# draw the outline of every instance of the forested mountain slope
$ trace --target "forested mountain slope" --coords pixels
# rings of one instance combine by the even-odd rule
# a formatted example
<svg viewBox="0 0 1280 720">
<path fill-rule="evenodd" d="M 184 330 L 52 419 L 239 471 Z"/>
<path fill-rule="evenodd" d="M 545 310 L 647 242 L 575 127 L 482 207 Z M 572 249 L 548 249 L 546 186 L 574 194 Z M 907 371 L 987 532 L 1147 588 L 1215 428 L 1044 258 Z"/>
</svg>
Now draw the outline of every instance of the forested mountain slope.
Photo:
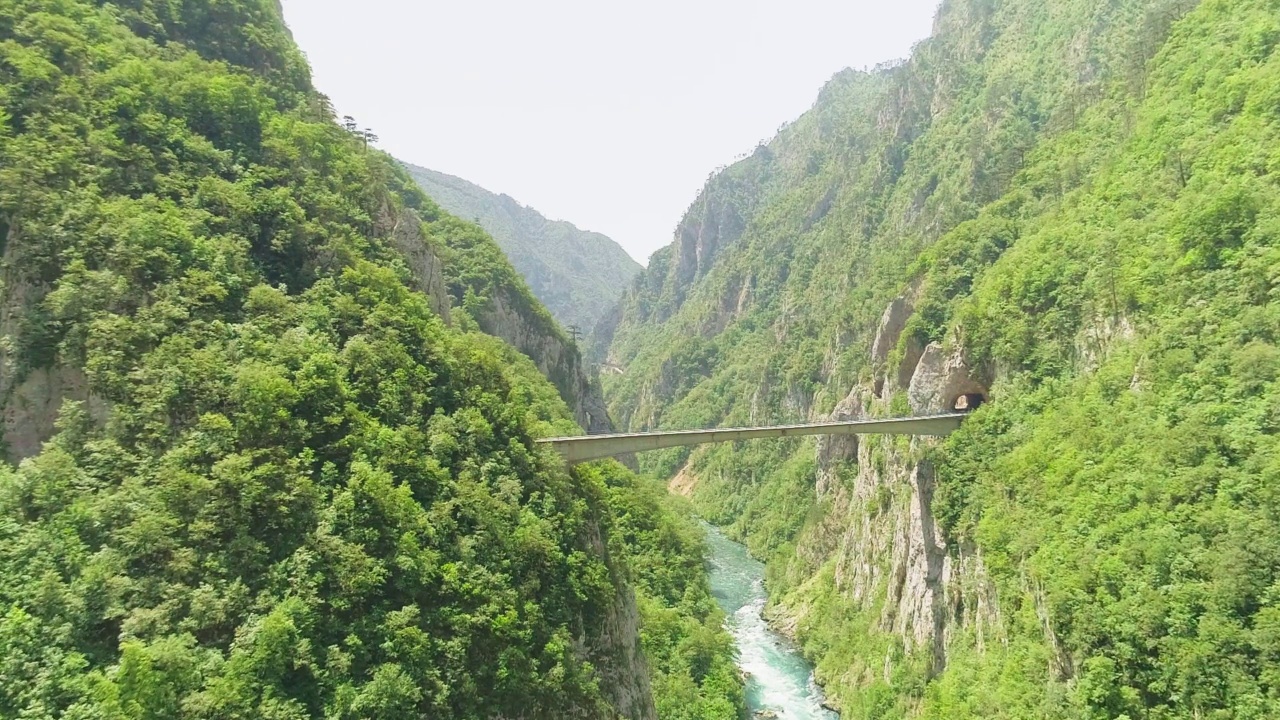
<svg viewBox="0 0 1280 720">
<path fill-rule="evenodd" d="M 480 226 L 443 212 L 429 200 L 423 200 L 432 208 L 422 214 L 430 232 L 441 239 L 440 251 L 444 258 L 441 268 L 444 289 L 453 305 L 463 311 L 459 318 L 460 326 L 476 328 L 485 333 L 502 339 L 534 361 L 541 373 L 551 381 L 571 408 L 575 421 L 592 435 L 613 430 L 596 372 L 585 361 L 577 343 L 556 322 L 546 308 L 534 296 L 525 281 L 513 267 L 495 241 Z"/>
<path fill-rule="evenodd" d="M 658 253 L 596 336 L 610 342 L 606 394 L 616 421 L 633 430 L 942 411 L 961 393 L 988 393 L 991 399 L 948 441 L 784 441 L 652 454 L 648 468 L 673 475 L 705 516 L 732 526 L 768 564 L 773 618 L 799 638 L 844 717 L 1261 718 L 1280 716 L 1280 441 L 1280 224 L 1280 4 L 1272 0 L 946 0 L 930 38 L 905 63 L 835 76 L 808 113 L 747 159 L 711 180 L 667 248 Z"/>
<path fill-rule="evenodd" d="M 651 676 L 663 702 L 731 718 L 742 694 L 700 564 L 697 532 L 638 479 L 613 462 L 571 472 L 534 437 L 579 431 L 561 397 L 523 354 L 474 328 L 488 288 L 525 303 L 530 325 L 551 322 L 486 236 L 435 208 L 397 164 L 344 132 L 317 92 L 272 0 L 92 2 L 88 0 L 15 0 L 0 4 L 0 237 L 3 241 L 0 366 L 6 453 L 19 466 L 0 465 L 0 717 L 654 718 Z"/>
<path fill-rule="evenodd" d="M 426 193 L 447 211 L 459 217 L 476 222 L 492 236 L 538 298 L 564 327 L 576 326 L 586 332 L 593 328 L 603 313 L 613 306 L 641 267 L 613 240 L 601 234 L 582 230 L 565 221 L 552 221 L 508 196 L 493 193 L 463 179 L 406 163 L 410 174 Z"/>
</svg>

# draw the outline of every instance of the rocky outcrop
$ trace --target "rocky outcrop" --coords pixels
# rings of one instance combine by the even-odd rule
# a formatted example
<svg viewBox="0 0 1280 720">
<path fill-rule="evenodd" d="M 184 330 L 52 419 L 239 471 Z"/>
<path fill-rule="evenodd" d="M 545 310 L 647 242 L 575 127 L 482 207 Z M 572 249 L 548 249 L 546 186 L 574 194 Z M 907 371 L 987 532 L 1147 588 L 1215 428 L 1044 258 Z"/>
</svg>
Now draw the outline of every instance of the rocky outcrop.
<svg viewBox="0 0 1280 720">
<path fill-rule="evenodd" d="M 592 663 L 600 677 L 602 691 L 612 707 L 626 720 L 656 720 L 657 716 L 650 684 L 648 665 L 640 643 L 640 617 L 633 592 L 622 575 L 615 572 L 613 586 L 618 589 L 613 603 L 604 614 L 599 626 L 590 628 L 590 634 L 577 639 L 577 653 L 584 659 Z M 592 523 L 588 528 L 588 545 L 593 553 L 607 555 L 606 545 L 598 523 Z"/>
<path fill-rule="evenodd" d="M 533 360 L 537 367 L 557 388 L 574 414 L 575 420 L 590 434 L 608 433 L 612 428 L 598 380 L 586 368 L 580 353 L 574 345 L 552 330 L 549 325 L 537 322 L 519 311 L 520 303 L 500 289 L 485 308 L 476 313 L 476 320 L 483 332 L 502 339 Z"/>
<path fill-rule="evenodd" d="M 404 209 L 397 213 L 385 205 L 378 222 L 380 233 L 389 237 L 392 245 L 404 258 L 409 267 L 414 289 L 428 296 L 432 308 L 448 323 L 450 319 L 450 297 L 442 272 L 443 262 L 423 231 L 421 218 L 412 210 Z"/>
<path fill-rule="evenodd" d="M 813 569 L 834 563 L 834 586 L 856 609 L 873 617 L 872 631 L 897 636 L 908 651 L 921 650 L 930 660 L 931 675 L 946 668 L 949 644 L 962 632 L 973 637 L 980 653 L 989 641 L 1003 639 L 1004 630 L 998 597 L 979 550 L 973 543 L 947 540 L 933 513 L 936 471 L 924 458 L 926 445 L 938 440 L 916 438 L 908 446 L 887 437 L 828 436 L 817 439 L 815 491 L 824 512 L 821 520 L 802 533 L 795 546 L 798 560 Z M 910 369 L 908 395 L 913 414 L 943 413 L 956 397 L 967 393 L 987 393 L 982 375 L 968 366 L 961 348 L 950 351 L 935 343 L 924 349 Z M 886 379 L 881 374 L 911 315 L 910 303 L 899 297 L 886 308 L 870 353 L 877 373 L 871 384 L 854 386 L 825 419 L 834 422 L 887 415 L 890 392 L 881 387 Z M 801 627 L 810 608 L 798 598 L 783 598 L 773 617 L 786 631 Z M 858 658 L 848 672 L 857 677 L 891 676 L 891 658 Z"/>
<path fill-rule="evenodd" d="M 105 423 L 110 412 L 110 406 L 107 401 L 91 391 L 89 382 L 82 369 L 59 365 L 54 367 L 39 368 L 27 372 L 20 382 L 6 390 L 3 417 L 4 442 L 8 459 L 15 462 L 38 454 L 46 441 L 54 435 L 57 423 L 67 401 L 79 402 L 96 423 Z"/>
<path fill-rule="evenodd" d="M 893 349 L 898 345 L 902 332 L 914 310 L 911 304 L 905 298 L 900 296 L 890 303 L 883 314 L 874 339 L 871 354 L 873 366 L 878 368 L 884 365 Z"/>
<path fill-rule="evenodd" d="M 906 296 L 899 296 L 890 302 L 883 313 L 872 345 L 871 359 L 874 381 L 873 386 L 874 394 L 886 400 L 897 390 L 907 389 L 925 348 L 921 341 L 913 335 L 902 336 L 914 312 L 913 302 Z M 902 352 L 895 367 L 889 367 L 890 361 L 894 359 L 895 350 L 901 347 Z M 919 288 L 914 286 L 908 290 L 909 296 L 915 296 Z"/>
<path fill-rule="evenodd" d="M 920 341 L 913 336 L 903 339 L 903 333 L 914 311 L 912 303 L 905 296 L 899 296 L 889 304 L 883 314 L 873 342 L 871 356 L 874 378 L 874 390 L 877 396 L 886 398 L 892 395 L 893 391 L 906 388 L 924 350 Z M 904 348 L 896 368 L 886 367 L 899 344 Z M 888 383 L 891 378 L 895 384 Z"/>
<path fill-rule="evenodd" d="M 931 343 L 925 349 L 912 376 L 908 390 L 909 403 L 914 414 L 935 414 L 953 411 L 957 399 L 964 395 L 977 395 L 983 397 L 987 396 L 989 381 L 968 365 L 962 349 L 958 347 L 950 351 L 945 350 L 939 343 Z"/>
<path fill-rule="evenodd" d="M 896 370 L 896 385 L 891 389 L 896 390 L 907 390 L 926 348 L 922 342 L 914 336 L 909 336 L 902 342 L 903 353 Z M 885 392 L 884 396 L 888 396 L 889 392 Z"/>
<path fill-rule="evenodd" d="M 1082 372 L 1090 373 L 1096 370 L 1107 356 L 1113 346 L 1134 339 L 1136 332 L 1133 325 L 1126 316 L 1111 316 L 1109 317 L 1097 317 L 1083 327 L 1076 337 L 1074 345 L 1076 367 Z"/>
</svg>

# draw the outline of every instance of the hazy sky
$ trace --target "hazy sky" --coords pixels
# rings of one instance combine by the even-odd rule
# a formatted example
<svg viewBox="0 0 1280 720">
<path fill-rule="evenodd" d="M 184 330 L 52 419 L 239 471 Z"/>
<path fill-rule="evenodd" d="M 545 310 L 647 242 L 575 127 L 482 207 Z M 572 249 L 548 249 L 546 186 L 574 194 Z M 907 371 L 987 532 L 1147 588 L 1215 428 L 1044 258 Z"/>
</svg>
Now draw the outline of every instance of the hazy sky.
<svg viewBox="0 0 1280 720">
<path fill-rule="evenodd" d="M 938 0 L 650 0 L 644 3 L 597 0 L 454 0 L 450 2 L 403 0 L 283 0 L 287 20 L 313 67 L 317 87 L 332 99 L 340 115 L 349 114 L 381 136 L 380 146 L 400 159 L 465 178 L 492 191 L 505 193 L 549 216 L 612 236 L 640 261 L 670 241 L 675 226 L 712 170 L 736 160 L 809 108 L 826 80 L 844 67 L 863 67 L 908 55 L 913 44 L 928 35 Z"/>
</svg>

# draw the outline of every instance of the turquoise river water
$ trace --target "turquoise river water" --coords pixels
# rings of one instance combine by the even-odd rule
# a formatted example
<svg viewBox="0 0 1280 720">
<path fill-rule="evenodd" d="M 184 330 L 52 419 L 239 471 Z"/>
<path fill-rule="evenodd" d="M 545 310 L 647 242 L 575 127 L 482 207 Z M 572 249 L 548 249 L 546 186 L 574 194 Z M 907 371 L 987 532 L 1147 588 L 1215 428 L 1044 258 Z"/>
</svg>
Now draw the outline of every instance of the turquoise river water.
<svg viewBox="0 0 1280 720">
<path fill-rule="evenodd" d="M 736 641 L 740 667 L 747 676 L 747 703 L 754 717 L 768 717 L 780 720 L 837 720 L 839 715 L 822 707 L 822 693 L 814 682 L 811 667 L 786 640 L 769 629 L 762 615 L 766 597 L 763 582 L 763 565 L 749 556 L 745 547 L 727 538 L 716 528 L 706 525 L 711 584 L 714 596 L 728 617 L 727 626 Z"/>
</svg>

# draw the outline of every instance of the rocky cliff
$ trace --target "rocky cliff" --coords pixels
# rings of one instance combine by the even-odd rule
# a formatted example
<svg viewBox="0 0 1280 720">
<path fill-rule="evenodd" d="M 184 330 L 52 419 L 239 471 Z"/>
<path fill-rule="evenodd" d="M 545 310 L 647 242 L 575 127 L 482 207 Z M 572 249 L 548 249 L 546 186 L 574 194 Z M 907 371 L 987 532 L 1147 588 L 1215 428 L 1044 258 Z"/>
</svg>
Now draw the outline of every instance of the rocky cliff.
<svg viewBox="0 0 1280 720">
<path fill-rule="evenodd" d="M 556 323 L 547 310 L 535 297 L 492 238 L 480 226 L 456 218 L 433 206 L 425 212 L 427 232 L 445 256 L 443 267 L 445 285 L 453 303 L 482 331 L 505 341 L 530 358 L 556 387 L 581 426 L 590 433 L 608 432 L 612 427 L 595 370 L 584 362 L 577 343 Z"/>
<path fill-rule="evenodd" d="M 831 672 L 844 678 L 895 677 L 895 664 L 922 663 L 927 677 L 936 677 L 946 669 L 950 642 L 957 637 L 972 637 L 980 649 L 1005 635 L 998 592 L 985 567 L 981 549 L 974 542 L 951 538 L 939 524 L 932 507 L 938 480 L 934 465 L 927 457 L 936 440 L 846 436 L 819 438 L 815 448 L 814 489 L 817 504 L 825 510 L 820 519 L 798 536 L 795 547 L 796 565 L 815 575 L 829 567 L 832 586 L 869 622 L 862 632 L 897 638 L 898 647 L 856 656 L 847 664 L 820 662 L 819 677 L 830 684 L 833 701 L 841 704 L 857 702 L 856 694 L 847 693 L 848 682 L 831 682 Z M 966 393 L 985 397 L 988 391 L 965 364 L 962 350 L 945 351 L 941 346 L 932 345 L 902 362 L 908 371 L 855 386 L 824 420 L 836 421 L 883 417 L 893 413 L 893 396 L 909 392 L 913 414 L 935 414 L 952 410 L 955 400 Z M 815 610 L 804 591 L 781 596 L 770 615 L 786 632 L 802 636 L 829 619 L 823 610 Z M 887 347 L 896 347 L 912 309 L 906 298 L 898 297 L 886 308 L 870 354 L 883 362 Z"/>
<path fill-rule="evenodd" d="M 604 402 L 599 382 L 591 368 L 585 364 L 577 346 L 560 333 L 521 312 L 522 302 L 513 291 L 497 291 L 485 306 L 475 311 L 475 319 L 483 331 L 504 340 L 533 360 L 540 370 L 557 388 L 570 407 L 577 422 L 590 434 L 606 433 L 612 430 L 612 424 Z"/>
<path fill-rule="evenodd" d="M 408 267 L 414 289 L 428 297 L 432 308 L 446 323 L 450 322 L 452 301 L 445 283 L 443 271 L 444 264 L 439 250 L 423 231 L 423 220 L 415 210 L 405 209 L 398 212 L 392 210 L 389 203 L 384 203 L 375 224 L 375 229 L 380 235 L 388 238 L 390 246 L 400 253 Z"/>
<path fill-rule="evenodd" d="M 592 356 L 616 367 L 620 356 L 626 355 L 625 340 L 615 337 L 619 328 L 627 329 L 648 323 L 662 323 L 680 309 L 694 284 L 710 270 L 720 252 L 739 240 L 755 207 L 767 200 L 774 171 L 772 151 L 762 145 L 747 159 L 710 178 L 677 227 L 674 242 L 651 255 L 647 267 L 632 279 L 625 292 L 598 317 L 592 332 Z"/>
</svg>

